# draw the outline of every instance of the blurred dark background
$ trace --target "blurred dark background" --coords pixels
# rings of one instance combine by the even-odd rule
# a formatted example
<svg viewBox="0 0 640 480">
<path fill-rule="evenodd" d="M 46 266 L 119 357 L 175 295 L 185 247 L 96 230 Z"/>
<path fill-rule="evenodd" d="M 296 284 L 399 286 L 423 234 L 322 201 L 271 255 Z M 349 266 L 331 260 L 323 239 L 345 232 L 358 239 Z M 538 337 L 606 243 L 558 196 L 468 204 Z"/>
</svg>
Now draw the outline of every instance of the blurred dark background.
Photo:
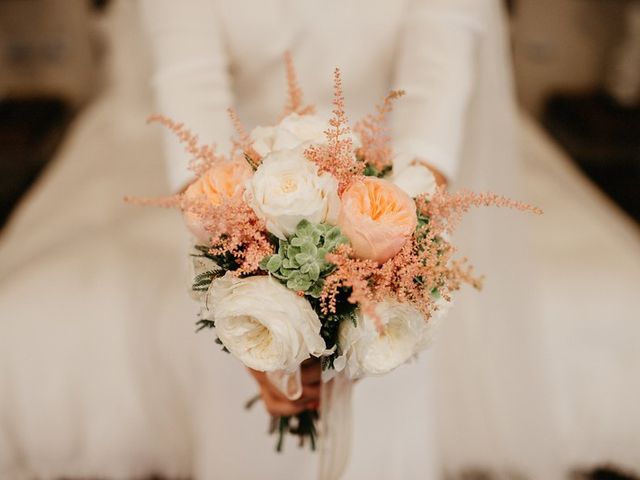
<svg viewBox="0 0 640 480">
<path fill-rule="evenodd" d="M 79 110 L 98 94 L 103 76 L 102 63 L 106 46 L 100 31 L 100 15 L 108 6 L 109 0 L 0 0 L 0 229 L 15 206 L 54 155 L 59 147 L 72 120 Z"/>
</svg>

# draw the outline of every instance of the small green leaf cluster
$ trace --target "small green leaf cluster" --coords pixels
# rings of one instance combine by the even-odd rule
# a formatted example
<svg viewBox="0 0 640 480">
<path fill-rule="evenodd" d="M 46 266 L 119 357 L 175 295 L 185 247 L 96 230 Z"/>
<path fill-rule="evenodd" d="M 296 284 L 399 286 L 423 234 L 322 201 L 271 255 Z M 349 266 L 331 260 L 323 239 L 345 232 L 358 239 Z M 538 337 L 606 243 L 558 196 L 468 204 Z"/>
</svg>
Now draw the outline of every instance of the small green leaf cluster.
<svg viewBox="0 0 640 480">
<path fill-rule="evenodd" d="M 358 320 L 358 310 L 357 306 L 348 302 L 339 303 L 340 308 L 335 314 L 323 315 L 321 317 L 322 326 L 320 332 L 328 348 L 337 347 L 332 354 L 321 358 L 321 364 L 322 370 L 326 370 L 334 368 L 333 363 L 340 353 L 340 347 L 338 343 L 339 329 L 340 325 L 344 322 L 350 322 L 357 326 Z"/>
<path fill-rule="evenodd" d="M 421 213 L 420 211 L 417 211 L 417 225 L 416 230 L 421 231 L 424 227 L 428 226 L 430 221 L 430 217 Z"/>
<path fill-rule="evenodd" d="M 277 434 L 278 438 L 275 450 L 279 453 L 283 451 L 285 436 L 289 434 L 297 436 L 299 440 L 299 446 L 303 447 L 307 439 L 310 443 L 310 447 L 312 451 L 316 451 L 317 433 L 317 424 L 319 417 L 317 410 L 306 410 L 293 416 L 288 416 L 272 417 L 269 433 L 273 434 Z"/>
<path fill-rule="evenodd" d="M 210 285 L 215 279 L 223 276 L 228 271 L 233 271 L 239 268 L 236 260 L 232 254 L 228 253 L 217 255 L 212 254 L 209 247 L 205 245 L 195 245 L 194 249 L 198 252 L 191 255 L 198 264 L 195 268 L 197 273 L 194 277 L 192 285 L 192 291 L 198 293 L 203 293 L 207 291 Z"/>
<path fill-rule="evenodd" d="M 224 275 L 225 271 L 221 269 L 213 269 L 197 274 L 194 278 L 192 288 L 193 292 L 206 292 L 209 288 L 214 279 L 222 277 Z"/>
<path fill-rule="evenodd" d="M 333 271 L 334 265 L 325 259 L 326 254 L 331 252 L 340 244 L 348 243 L 347 239 L 340 231 L 338 227 L 326 224 L 313 224 L 303 219 L 298 225 L 295 233 L 287 240 L 279 240 L 278 250 L 276 254 L 265 257 L 260 264 L 261 268 L 280 280 L 290 289 L 297 292 L 302 292 L 314 298 L 319 298 L 323 287 L 324 278 Z"/>
<path fill-rule="evenodd" d="M 206 258 L 215 262 L 217 266 L 225 272 L 237 270 L 239 266 L 235 257 L 231 253 L 227 252 L 223 254 L 212 254 L 210 251 L 211 247 L 204 245 L 197 245 L 193 247 L 199 253 L 195 254 L 192 254 L 192 256 L 197 257 L 201 257 Z"/>
<path fill-rule="evenodd" d="M 392 172 L 392 165 L 387 165 L 381 170 L 380 170 L 371 164 L 367 163 L 364 170 L 363 175 L 368 176 L 382 178 L 386 177 L 388 175 Z"/>
</svg>

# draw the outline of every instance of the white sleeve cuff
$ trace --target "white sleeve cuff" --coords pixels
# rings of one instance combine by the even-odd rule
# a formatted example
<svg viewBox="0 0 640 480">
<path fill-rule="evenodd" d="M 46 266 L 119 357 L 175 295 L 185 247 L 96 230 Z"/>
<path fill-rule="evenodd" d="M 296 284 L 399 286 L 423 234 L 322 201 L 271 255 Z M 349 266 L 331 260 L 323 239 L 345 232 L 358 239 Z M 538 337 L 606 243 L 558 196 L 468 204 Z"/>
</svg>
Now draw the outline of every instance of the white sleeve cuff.
<svg viewBox="0 0 640 480">
<path fill-rule="evenodd" d="M 409 195 L 414 198 L 421 194 L 426 194 L 430 195 L 434 193 L 437 187 L 436 179 L 432 172 L 427 167 L 420 165 L 410 165 L 401 170 L 395 171 L 391 179 L 394 184 L 402 189 Z"/>
<path fill-rule="evenodd" d="M 394 151 L 397 152 L 394 162 L 394 170 L 401 171 L 410 166 L 412 161 L 420 158 L 439 171 L 451 182 L 456 177 L 458 163 L 456 158 L 446 154 L 439 148 L 431 143 L 420 140 L 410 139 L 397 141 L 394 147 Z"/>
</svg>

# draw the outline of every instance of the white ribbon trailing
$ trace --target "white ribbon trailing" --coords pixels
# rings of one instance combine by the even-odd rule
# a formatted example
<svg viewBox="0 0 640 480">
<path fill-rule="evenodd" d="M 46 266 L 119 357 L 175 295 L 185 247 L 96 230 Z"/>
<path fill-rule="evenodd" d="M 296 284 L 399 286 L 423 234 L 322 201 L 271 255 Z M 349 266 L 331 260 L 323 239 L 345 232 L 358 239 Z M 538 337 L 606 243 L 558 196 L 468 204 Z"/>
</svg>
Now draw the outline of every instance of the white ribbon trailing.
<svg viewBox="0 0 640 480">
<path fill-rule="evenodd" d="M 330 381 L 324 384 L 321 390 L 321 402 L 319 436 L 319 457 L 318 480 L 337 480 L 341 478 L 347 466 L 351 449 L 352 425 L 352 397 L 353 381 L 349 379 L 342 373 L 337 373 Z"/>
</svg>

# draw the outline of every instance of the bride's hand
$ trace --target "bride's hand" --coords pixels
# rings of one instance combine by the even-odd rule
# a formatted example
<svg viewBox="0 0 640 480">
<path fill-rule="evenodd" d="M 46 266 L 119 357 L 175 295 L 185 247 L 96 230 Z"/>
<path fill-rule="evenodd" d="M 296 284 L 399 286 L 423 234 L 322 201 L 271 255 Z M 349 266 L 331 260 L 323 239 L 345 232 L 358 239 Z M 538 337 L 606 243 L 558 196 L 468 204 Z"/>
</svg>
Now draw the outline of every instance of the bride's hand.
<svg viewBox="0 0 640 480">
<path fill-rule="evenodd" d="M 411 165 L 419 165 L 426 168 L 432 172 L 435 178 L 437 185 L 447 187 L 448 185 L 448 181 L 445 175 L 438 169 L 432 165 L 428 162 L 420 158 L 415 158 L 411 163 Z"/>
<path fill-rule="evenodd" d="M 310 359 L 302 363 L 301 367 L 302 395 L 300 399 L 294 401 L 287 399 L 283 393 L 268 380 L 266 373 L 248 369 L 259 385 L 261 397 L 269 414 L 273 416 L 292 416 L 306 410 L 315 410 L 319 407 L 321 382 L 321 369 L 320 362 L 316 359 Z"/>
</svg>

